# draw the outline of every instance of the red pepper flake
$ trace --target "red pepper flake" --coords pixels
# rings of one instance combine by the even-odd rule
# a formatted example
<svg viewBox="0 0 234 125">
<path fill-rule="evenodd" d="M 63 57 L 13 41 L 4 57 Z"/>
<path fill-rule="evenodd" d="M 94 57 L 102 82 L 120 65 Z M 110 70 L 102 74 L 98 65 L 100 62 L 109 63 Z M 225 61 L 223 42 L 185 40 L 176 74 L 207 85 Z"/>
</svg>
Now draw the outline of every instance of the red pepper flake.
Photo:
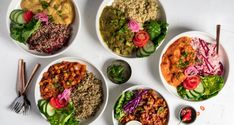
<svg viewBox="0 0 234 125">
<path fill-rule="evenodd" d="M 200 108 L 203 112 L 205 109 L 205 107 L 204 106 L 200 106 Z"/>
</svg>

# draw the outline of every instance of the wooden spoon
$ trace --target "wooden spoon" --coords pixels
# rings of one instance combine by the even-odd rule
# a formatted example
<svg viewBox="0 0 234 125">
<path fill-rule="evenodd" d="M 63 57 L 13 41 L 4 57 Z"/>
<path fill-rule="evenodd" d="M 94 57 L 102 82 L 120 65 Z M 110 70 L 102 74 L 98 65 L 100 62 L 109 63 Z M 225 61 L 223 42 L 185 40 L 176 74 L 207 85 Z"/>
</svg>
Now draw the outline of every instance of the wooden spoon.
<svg viewBox="0 0 234 125">
<path fill-rule="evenodd" d="M 219 42 L 220 38 L 220 33 L 221 25 L 219 23 L 216 27 L 216 44 L 217 50 L 216 48 L 217 52 L 218 55 L 219 52 L 219 44 L 220 40 Z"/>
</svg>

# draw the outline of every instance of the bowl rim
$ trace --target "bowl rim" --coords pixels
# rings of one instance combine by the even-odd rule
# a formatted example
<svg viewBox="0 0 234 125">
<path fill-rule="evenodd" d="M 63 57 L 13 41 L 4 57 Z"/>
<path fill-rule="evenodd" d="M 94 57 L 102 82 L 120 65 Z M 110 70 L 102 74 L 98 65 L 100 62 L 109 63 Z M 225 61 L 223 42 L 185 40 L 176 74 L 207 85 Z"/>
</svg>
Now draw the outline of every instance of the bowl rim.
<svg viewBox="0 0 234 125">
<path fill-rule="evenodd" d="M 204 100 L 198 100 L 200 101 L 192 100 L 188 100 L 181 97 L 177 94 L 177 95 L 173 93 L 169 87 L 166 86 L 169 85 L 165 80 L 163 75 L 162 74 L 161 69 L 161 65 L 160 67 L 162 60 L 162 58 L 164 54 L 170 45 L 171 45 L 178 39 L 184 36 L 190 36 L 187 34 L 197 34 L 205 36 L 215 40 L 215 37 L 212 35 L 206 32 L 200 31 L 194 31 L 196 30 L 192 31 L 194 30 L 190 31 L 183 32 L 177 35 L 170 39 L 166 45 L 161 52 L 159 62 L 158 69 L 159 67 L 159 73 L 161 81 L 163 84 L 163 85 L 170 94 L 179 99 L 187 102 L 195 102 L 193 103 L 199 102 L 203 102 L 208 101 L 212 99 L 217 96 L 217 95 Z M 218 92 L 218 96 L 221 93 L 225 86 L 227 81 L 228 81 L 229 75 L 230 64 L 228 55 L 225 49 L 222 45 L 222 43 L 220 43 L 219 46 L 223 48 L 225 56 L 227 57 L 226 62 L 227 62 L 227 66 L 225 66 L 229 68 L 229 69 L 225 71 L 226 77 L 226 79 L 224 79 L 224 85 L 220 91 Z"/>
<path fill-rule="evenodd" d="M 95 24 L 96 34 L 98 38 L 99 41 L 105 50 L 113 55 L 118 58 L 131 59 L 141 59 L 137 57 L 136 57 L 129 55 L 131 56 L 124 56 L 116 53 L 111 50 L 108 46 L 103 39 L 103 38 L 99 29 L 100 29 L 99 22 L 99 20 L 104 8 L 107 6 L 109 5 L 107 4 L 113 3 L 113 0 L 103 0 L 99 7 L 96 15 L 96 19 Z M 163 21 L 164 19 L 168 24 L 167 15 L 165 9 L 161 1 L 162 0 L 155 0 L 159 2 L 158 3 L 160 7 L 162 12 L 159 12 L 162 14 L 163 12 L 164 17 Z M 157 51 L 165 40 L 166 36 L 167 38 L 168 32 L 168 25 L 167 27 L 167 31 L 165 37 L 159 44 L 156 48 L 155 51 Z M 149 56 L 147 56 L 149 57 L 155 53 L 154 51 L 154 53 Z M 143 58 L 147 58 L 147 57 L 143 57 Z"/>
<path fill-rule="evenodd" d="M 167 100 L 160 92 L 155 89 L 154 88 L 154 86 L 146 85 L 142 85 L 138 84 L 140 85 L 134 85 L 123 90 L 122 91 L 115 99 L 114 103 L 112 107 L 112 113 L 111 111 L 112 115 L 112 121 L 113 125 L 117 125 L 115 123 L 119 121 L 115 119 L 114 114 L 114 108 L 116 103 L 121 95 L 126 92 L 129 91 L 140 89 L 151 89 L 155 91 L 158 95 L 162 97 L 166 102 L 168 109 L 169 113 L 168 111 L 168 119 L 167 124 L 171 123 L 170 122 L 171 117 L 170 114 L 171 116 L 169 104 Z"/>
<path fill-rule="evenodd" d="M 26 50 L 19 45 L 22 44 L 10 37 L 10 21 L 9 16 L 11 12 L 12 6 L 13 6 L 12 4 L 17 1 L 17 3 L 21 1 L 13 0 L 12 0 L 9 5 L 7 9 L 6 20 L 6 25 L 8 33 L 8 36 L 11 41 L 15 44 L 16 44 L 17 47 L 21 49 L 20 50 L 27 54 L 27 55 L 31 55 L 35 57 L 44 59 L 47 58 L 52 58 L 63 54 L 69 50 L 67 49 L 70 49 L 72 45 L 74 45 L 76 39 L 79 34 L 82 21 L 81 23 L 81 15 L 79 7 L 76 1 L 77 0 L 71 0 L 74 6 L 75 13 L 76 13 L 75 17 L 73 21 L 77 19 L 78 24 L 77 33 L 75 34 L 71 34 L 74 35 L 74 39 L 73 40 L 69 40 L 69 44 L 62 50 L 61 51 L 54 54 L 48 55 L 50 54 L 46 55 L 37 55 L 27 51 L 28 49 L 29 51 L 28 47 Z M 74 27 L 73 25 L 72 27 Z"/>
<path fill-rule="evenodd" d="M 43 68 L 37 78 L 35 84 L 34 88 L 34 96 L 36 107 L 37 110 L 44 119 L 47 120 L 47 119 L 40 111 L 38 106 L 36 105 L 38 105 L 38 101 L 36 97 L 37 97 L 36 95 L 37 91 L 35 91 L 36 89 L 40 89 L 38 88 L 37 88 L 40 81 L 41 81 L 41 77 L 45 71 L 47 71 L 49 67 L 57 63 L 64 61 L 68 61 L 73 60 L 72 62 L 80 62 L 80 61 L 91 66 L 99 73 L 103 80 L 102 85 L 102 86 L 106 86 L 104 87 L 106 88 L 102 87 L 104 91 L 105 88 L 105 91 L 103 92 L 104 98 L 102 105 L 99 109 L 99 114 L 96 114 L 96 118 L 94 115 L 95 118 L 91 121 L 90 122 L 89 124 L 93 123 L 99 118 L 100 118 L 106 109 L 109 98 L 109 90 L 106 79 L 104 76 L 104 75 L 99 68 L 97 68 L 94 64 L 90 62 L 85 59 L 78 57 L 63 57 L 58 59 L 57 59 L 53 61 L 52 61 Z M 40 93 L 39 94 L 39 95 L 41 99 Z M 40 92 L 40 90 L 38 91 Z"/>
</svg>

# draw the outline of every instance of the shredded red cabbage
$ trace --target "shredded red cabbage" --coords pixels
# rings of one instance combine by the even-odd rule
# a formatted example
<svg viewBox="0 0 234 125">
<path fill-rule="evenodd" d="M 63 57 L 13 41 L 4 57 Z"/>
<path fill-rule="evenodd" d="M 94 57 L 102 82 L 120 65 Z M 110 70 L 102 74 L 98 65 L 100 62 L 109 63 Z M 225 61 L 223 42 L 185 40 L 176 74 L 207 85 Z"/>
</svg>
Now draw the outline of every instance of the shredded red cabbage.
<svg viewBox="0 0 234 125">
<path fill-rule="evenodd" d="M 123 108 L 126 113 L 130 113 L 134 112 L 134 111 L 139 104 L 141 100 L 142 95 L 146 94 L 148 91 L 147 90 L 143 90 L 143 91 L 138 92 L 135 97 L 135 98 L 130 101 L 126 104 L 125 104 Z"/>
<path fill-rule="evenodd" d="M 199 61 L 200 62 L 196 63 L 194 67 L 197 69 L 198 73 L 198 74 L 203 75 L 220 75 L 220 76 L 224 74 L 224 70 L 223 65 L 219 56 L 216 52 L 216 44 L 209 43 L 199 38 L 196 38 L 196 37 L 192 39 L 192 44 L 191 42 L 192 47 L 196 50 L 196 55 Z"/>
<path fill-rule="evenodd" d="M 48 16 L 44 13 L 40 12 L 42 13 L 38 13 L 35 15 L 35 19 L 41 20 L 40 21 L 45 23 L 47 25 L 49 22 Z"/>
</svg>

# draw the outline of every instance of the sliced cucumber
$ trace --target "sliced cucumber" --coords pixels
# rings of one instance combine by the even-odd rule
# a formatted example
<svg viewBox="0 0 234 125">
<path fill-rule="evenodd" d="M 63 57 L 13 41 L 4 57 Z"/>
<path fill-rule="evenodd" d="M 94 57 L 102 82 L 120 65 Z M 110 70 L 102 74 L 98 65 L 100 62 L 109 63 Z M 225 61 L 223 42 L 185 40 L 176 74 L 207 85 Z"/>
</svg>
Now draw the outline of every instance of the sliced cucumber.
<svg viewBox="0 0 234 125">
<path fill-rule="evenodd" d="M 47 114 L 46 111 L 47 104 L 50 102 L 47 102 L 43 104 L 42 108 L 42 112 L 43 114 Z"/>
<path fill-rule="evenodd" d="M 193 90 L 196 92 L 202 94 L 204 93 L 204 87 L 202 83 L 201 83 Z"/>
<path fill-rule="evenodd" d="M 21 12 L 18 16 L 16 22 L 19 24 L 25 24 L 24 18 L 23 17 L 23 13 L 25 12 Z"/>
<path fill-rule="evenodd" d="M 24 11 L 19 11 L 15 13 L 12 20 L 14 21 L 12 22 L 18 23 L 17 20 L 18 16 L 22 14 L 23 12 Z"/>
<path fill-rule="evenodd" d="M 136 56 L 139 57 L 143 57 L 140 52 L 139 49 L 136 53 Z"/>
<path fill-rule="evenodd" d="M 200 96 L 201 95 L 197 93 L 192 90 L 190 92 L 194 97 L 199 98 Z"/>
<path fill-rule="evenodd" d="M 186 90 L 186 94 L 189 100 L 190 99 L 194 99 L 194 97 L 190 92 L 189 90 Z"/>
<path fill-rule="evenodd" d="M 8 17 L 12 20 L 10 21 L 14 21 L 13 18 L 14 20 L 14 15 L 18 12 L 23 10 L 15 9 L 17 10 L 13 10 L 10 14 L 10 17 Z"/>
<path fill-rule="evenodd" d="M 144 57 L 151 55 L 150 54 L 144 51 L 143 48 L 139 48 L 138 52 L 139 50 L 143 58 Z"/>
<path fill-rule="evenodd" d="M 38 103 L 38 107 L 41 113 L 42 111 L 43 113 L 43 105 L 45 105 L 47 101 L 45 100 L 39 100 Z"/>
<path fill-rule="evenodd" d="M 39 100 L 38 102 L 38 106 L 41 107 L 43 107 L 41 106 L 48 101 L 45 100 Z"/>
<path fill-rule="evenodd" d="M 150 53 L 150 54 L 154 52 L 156 47 L 155 46 L 153 42 L 152 41 L 148 41 L 147 43 L 143 48 L 143 49 L 146 53 Z"/>
<path fill-rule="evenodd" d="M 53 116 L 55 113 L 55 109 L 49 104 L 51 103 L 47 103 L 46 108 L 46 114 L 49 116 Z"/>
</svg>

